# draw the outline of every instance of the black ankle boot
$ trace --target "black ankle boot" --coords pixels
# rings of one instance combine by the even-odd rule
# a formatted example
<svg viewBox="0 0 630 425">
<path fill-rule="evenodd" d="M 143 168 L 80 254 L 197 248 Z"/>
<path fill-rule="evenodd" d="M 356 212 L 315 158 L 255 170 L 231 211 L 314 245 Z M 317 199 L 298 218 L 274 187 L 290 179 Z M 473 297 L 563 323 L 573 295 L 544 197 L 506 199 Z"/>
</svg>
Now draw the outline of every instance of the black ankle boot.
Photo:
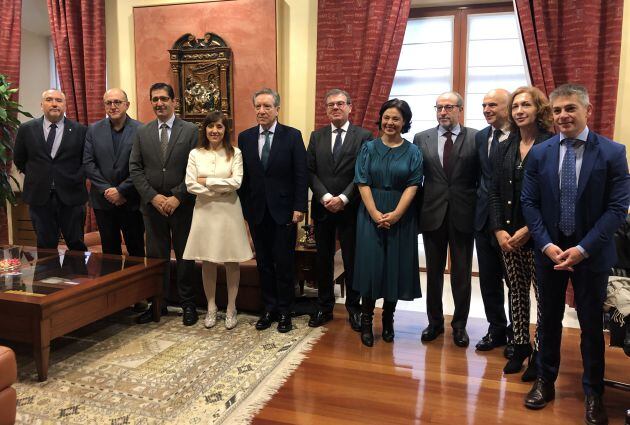
<svg viewBox="0 0 630 425">
<path fill-rule="evenodd" d="M 395 334 L 393 325 L 394 321 L 393 316 L 393 311 L 383 311 L 382 318 L 382 337 L 383 341 L 388 343 L 393 342 Z"/>
<path fill-rule="evenodd" d="M 514 344 L 514 353 L 511 359 L 508 361 L 503 370 L 504 374 L 512 374 L 520 372 L 522 368 L 523 363 L 532 353 L 532 348 L 529 343 L 527 344 Z"/>
<path fill-rule="evenodd" d="M 538 353 L 535 349 L 531 355 L 528 361 L 528 365 L 526 369 L 521 378 L 522 382 L 534 382 L 537 377 L 537 373 L 536 358 Z"/>
<path fill-rule="evenodd" d="M 374 342 L 374 339 L 372 327 L 372 321 L 373 315 L 368 313 L 362 313 L 361 320 L 361 341 L 365 346 L 372 347 Z"/>
</svg>

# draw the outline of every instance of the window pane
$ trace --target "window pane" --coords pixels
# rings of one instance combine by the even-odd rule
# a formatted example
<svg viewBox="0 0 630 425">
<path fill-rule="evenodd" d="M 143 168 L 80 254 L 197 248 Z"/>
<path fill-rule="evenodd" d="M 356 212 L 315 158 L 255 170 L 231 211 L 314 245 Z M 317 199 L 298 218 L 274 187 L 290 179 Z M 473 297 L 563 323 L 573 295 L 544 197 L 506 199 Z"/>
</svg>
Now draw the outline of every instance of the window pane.
<svg viewBox="0 0 630 425">
<path fill-rule="evenodd" d="M 396 72 L 391 92 L 389 97 L 396 97 L 411 93 L 435 94 L 436 95 L 450 90 L 451 85 L 450 74 L 450 67 L 446 68 L 439 68 L 424 70 L 400 70 Z"/>
<path fill-rule="evenodd" d="M 465 103 L 465 125 L 479 129 L 487 126 L 481 106 L 485 93 L 495 88 L 503 88 L 510 91 L 527 84 L 527 75 L 516 19 L 514 13 L 497 13 L 493 14 L 484 14 L 468 15 L 468 38 Z"/>
<path fill-rule="evenodd" d="M 474 15 L 468 20 L 469 28 L 469 40 L 490 39 L 519 38 L 519 33 L 515 15 L 511 12 L 507 13 L 481 14 Z"/>
<path fill-rule="evenodd" d="M 448 16 L 446 17 L 423 18 L 415 19 L 409 19 L 407 25 L 403 42 L 403 44 L 424 43 L 452 41 L 453 33 L 453 17 Z"/>
<path fill-rule="evenodd" d="M 397 69 L 400 70 L 421 69 L 451 67 L 452 59 L 452 42 L 441 42 L 439 43 L 418 44 L 404 45 L 402 47 Z"/>
</svg>

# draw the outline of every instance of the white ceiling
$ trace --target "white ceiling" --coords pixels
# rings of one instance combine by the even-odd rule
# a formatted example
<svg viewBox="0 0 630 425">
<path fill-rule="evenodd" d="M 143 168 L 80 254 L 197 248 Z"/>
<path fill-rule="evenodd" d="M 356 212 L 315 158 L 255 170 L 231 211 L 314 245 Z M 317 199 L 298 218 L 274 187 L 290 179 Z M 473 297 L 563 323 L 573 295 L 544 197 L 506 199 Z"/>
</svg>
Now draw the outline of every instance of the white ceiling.
<svg viewBox="0 0 630 425">
<path fill-rule="evenodd" d="M 27 31 L 44 36 L 50 35 L 50 30 L 47 6 L 46 0 L 22 0 L 22 28 Z"/>
</svg>

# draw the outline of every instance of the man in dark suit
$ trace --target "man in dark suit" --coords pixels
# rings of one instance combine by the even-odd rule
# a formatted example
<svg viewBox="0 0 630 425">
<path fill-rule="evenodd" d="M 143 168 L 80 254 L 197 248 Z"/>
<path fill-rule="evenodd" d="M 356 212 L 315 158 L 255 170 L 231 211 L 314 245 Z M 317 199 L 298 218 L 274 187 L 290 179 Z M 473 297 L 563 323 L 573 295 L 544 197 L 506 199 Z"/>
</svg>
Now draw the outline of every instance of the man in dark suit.
<svg viewBox="0 0 630 425">
<path fill-rule="evenodd" d="M 479 268 L 479 276 L 480 288 L 486 316 L 489 325 L 487 333 L 476 345 L 476 349 L 480 351 L 488 351 L 507 343 L 506 333 L 507 321 L 504 306 L 503 271 L 502 256 L 494 235 L 489 229 L 488 206 L 488 189 L 493 177 L 490 156 L 498 150 L 499 144 L 508 138 L 510 131 L 509 127 L 507 102 L 509 97 L 509 92 L 503 89 L 493 89 L 484 96 L 482 105 L 484 117 L 489 125 L 477 133 L 475 139 L 477 146 L 481 171 L 480 181 L 477 192 L 477 200 L 475 218 L 475 243 Z"/>
<path fill-rule="evenodd" d="M 42 92 L 41 107 L 44 114 L 41 118 L 32 120 L 20 125 L 16 137 L 13 160 L 18 170 L 25 174 L 22 197 L 25 203 L 29 205 L 29 212 L 36 234 L 38 248 L 58 248 L 60 231 L 67 246 L 72 250 L 87 251 L 84 241 L 85 204 L 87 200 L 87 192 L 85 184 L 85 175 L 82 161 L 86 127 L 78 123 L 65 118 L 66 102 L 65 94 L 56 88 Z"/>
<path fill-rule="evenodd" d="M 309 173 L 309 185 L 313 193 L 311 208 L 311 216 L 314 222 L 317 253 L 318 283 L 318 309 L 310 318 L 308 325 L 316 328 L 333 319 L 333 309 L 335 302 L 333 276 L 336 235 L 338 231 L 342 253 L 346 282 L 346 305 L 352 329 L 360 332 L 360 293 L 352 288 L 355 246 L 356 219 L 359 197 L 354 182 L 354 176 L 356 157 L 363 143 L 373 137 L 368 130 L 353 125 L 347 120 L 351 110 L 351 99 L 347 92 L 339 89 L 334 89 L 326 93 L 324 105 L 331 123 L 311 133 L 307 154 L 307 162 Z"/>
<path fill-rule="evenodd" d="M 133 183 L 141 198 L 140 206 L 145 226 L 147 257 L 170 259 L 171 244 L 175 253 L 177 264 L 177 286 L 181 305 L 183 309 L 183 325 L 190 326 L 197 322 L 198 316 L 195 308 L 193 282 L 194 261 L 182 259 L 190 228 L 195 197 L 188 193 L 185 183 L 185 175 L 189 153 L 198 143 L 199 131 L 196 125 L 182 120 L 174 115 L 175 103 L 173 87 L 165 83 L 154 83 L 150 89 L 150 99 L 157 119 L 139 127 L 135 136 L 129 162 L 130 173 Z M 139 323 L 146 323 L 152 320 L 151 311 L 148 310 L 138 318 Z M 164 275 L 164 296 L 170 284 L 168 263 Z M 167 315 L 166 304 L 161 309 L 162 315 Z"/>
<path fill-rule="evenodd" d="M 90 125 L 87 131 L 83 159 L 87 177 L 91 181 L 90 202 L 95 214 L 101 239 L 103 253 L 122 255 L 121 242 L 121 231 L 123 234 L 127 250 L 130 255 L 144 257 L 144 228 L 141 214 L 139 210 L 140 198 L 129 175 L 129 160 L 134 136 L 141 123 L 129 117 L 126 113 L 129 105 L 126 93 L 122 89 L 114 88 L 107 91 L 103 97 L 107 118 Z"/>
<path fill-rule="evenodd" d="M 463 98 L 457 92 L 447 92 L 438 96 L 435 107 L 439 125 L 415 135 L 414 142 L 421 149 L 424 159 L 424 196 L 421 211 L 419 228 L 423 235 L 427 272 L 427 309 L 429 325 L 422 333 L 422 341 L 432 341 L 444 332 L 442 298 L 444 274 L 448 246 L 451 256 L 451 284 L 455 307 L 451 325 L 453 329 L 453 339 L 456 346 L 467 347 L 470 339 L 465 329 L 470 306 L 474 219 L 479 168 L 479 161 L 475 138 L 476 130 L 461 126 L 459 120 L 463 107 Z"/>
<path fill-rule="evenodd" d="M 625 219 L 630 201 L 630 179 L 624 146 L 608 139 L 590 130 L 586 123 L 593 110 L 586 89 L 580 85 L 566 84 L 555 89 L 550 96 L 554 122 L 561 133 L 533 147 L 529 153 L 521 197 L 523 214 L 535 245 L 535 261 L 541 313 L 539 332 L 538 378 L 525 398 L 525 407 L 538 410 L 555 398 L 554 384 L 559 371 L 561 338 L 567 283 L 571 278 L 581 331 L 581 351 L 583 363 L 582 385 L 585 395 L 585 421 L 589 424 L 604 424 L 608 422 L 602 399 L 604 388 L 604 368 L 603 303 L 605 299 L 609 273 L 617 258 L 613 235 Z"/>
<path fill-rule="evenodd" d="M 303 220 L 307 205 L 307 172 L 305 147 L 299 130 L 278 123 L 277 118 L 280 107 L 280 97 L 274 90 L 266 88 L 254 93 L 253 100 L 258 125 L 239 133 L 238 144 L 243 156 L 244 176 L 239 193 L 245 218 L 248 222 L 253 239 L 265 311 L 256 324 L 256 330 L 268 329 L 274 321 L 278 321 L 277 330 L 282 333 L 292 330 L 290 315 L 294 296 L 294 258 L 297 224 Z"/>
</svg>

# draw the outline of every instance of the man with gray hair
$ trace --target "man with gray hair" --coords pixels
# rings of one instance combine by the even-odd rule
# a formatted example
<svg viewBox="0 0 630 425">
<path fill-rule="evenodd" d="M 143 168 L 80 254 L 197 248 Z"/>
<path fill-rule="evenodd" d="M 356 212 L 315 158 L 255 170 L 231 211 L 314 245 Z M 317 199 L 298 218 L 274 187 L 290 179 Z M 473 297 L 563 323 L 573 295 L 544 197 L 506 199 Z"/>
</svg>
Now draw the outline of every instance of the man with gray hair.
<svg viewBox="0 0 630 425">
<path fill-rule="evenodd" d="M 254 245 L 264 307 L 264 311 L 256 325 L 256 330 L 268 329 L 274 321 L 278 321 L 277 330 L 283 334 L 292 330 L 291 316 L 294 294 L 294 257 L 298 223 L 302 221 L 307 210 L 307 181 L 306 154 L 301 132 L 294 128 L 280 124 L 277 119 L 280 108 L 280 95 L 274 90 L 266 88 L 255 93 L 252 99 L 258 125 L 241 132 L 238 137 L 238 146 L 242 153 L 244 173 L 242 185 L 238 192 L 245 218 L 248 222 Z"/>
<path fill-rule="evenodd" d="M 21 124 L 16 135 L 13 160 L 18 170 L 25 175 L 22 197 L 24 202 L 29 206 L 29 212 L 36 235 L 38 248 L 57 249 L 60 233 L 71 250 L 87 251 L 84 241 L 85 204 L 87 199 L 84 168 L 82 160 L 86 126 L 65 118 L 66 104 L 66 95 L 59 89 L 50 89 L 43 92 L 41 98 L 42 117 Z"/>
<path fill-rule="evenodd" d="M 454 343 L 460 347 L 468 347 L 469 341 L 466 326 L 470 307 L 474 220 L 479 170 L 479 158 L 475 141 L 476 130 L 459 125 L 460 115 L 463 110 L 463 99 L 458 92 L 446 92 L 437 97 L 435 107 L 438 125 L 415 135 L 414 142 L 422 151 L 424 160 L 424 177 L 423 200 L 418 227 L 423 235 L 427 272 L 427 310 L 429 325 L 422 333 L 422 341 L 432 341 L 445 331 L 442 302 L 444 274 L 448 249 L 450 253 L 450 279 L 455 308 L 451 323 Z"/>
<path fill-rule="evenodd" d="M 313 193 L 311 208 L 311 216 L 314 222 L 317 253 L 318 304 L 316 312 L 311 316 L 308 326 L 317 327 L 332 320 L 335 301 L 333 277 L 336 234 L 338 234 L 342 253 L 346 283 L 346 307 L 352 329 L 360 332 L 360 293 L 352 288 L 352 281 L 354 262 L 356 222 L 357 210 L 360 200 L 354 181 L 356 156 L 364 142 L 373 138 L 370 131 L 352 124 L 348 120 L 352 107 L 351 97 L 342 89 L 332 89 L 324 96 L 324 106 L 331 123 L 311 133 L 307 154 L 309 185 Z"/>
<path fill-rule="evenodd" d="M 602 399 L 604 388 L 604 364 L 603 307 L 610 270 L 615 265 L 617 256 L 613 235 L 625 220 L 630 202 L 630 182 L 625 147 L 590 130 L 586 123 L 593 110 L 587 91 L 582 85 L 566 84 L 555 89 L 550 96 L 554 122 L 560 133 L 531 149 L 526 166 L 521 198 L 523 215 L 535 245 L 535 262 L 540 304 L 538 378 L 525 398 L 525 406 L 531 409 L 540 409 L 555 398 L 554 383 L 559 373 L 562 328 L 567 284 L 570 278 L 573 287 L 581 331 L 581 351 L 583 363 L 582 383 L 585 396 L 585 423 L 590 424 L 607 424 L 608 420 Z"/>
<path fill-rule="evenodd" d="M 117 87 L 106 91 L 103 97 L 104 108 L 107 117 L 89 126 L 86 136 L 83 159 L 87 177 L 91 181 L 90 194 L 90 203 L 94 211 L 101 240 L 103 253 L 122 255 L 121 240 L 121 231 L 129 255 L 144 257 L 144 228 L 140 204 L 140 197 L 131 179 L 129 172 L 129 159 L 134 137 L 141 123 L 128 116 L 129 101 L 125 92 Z"/>
</svg>

